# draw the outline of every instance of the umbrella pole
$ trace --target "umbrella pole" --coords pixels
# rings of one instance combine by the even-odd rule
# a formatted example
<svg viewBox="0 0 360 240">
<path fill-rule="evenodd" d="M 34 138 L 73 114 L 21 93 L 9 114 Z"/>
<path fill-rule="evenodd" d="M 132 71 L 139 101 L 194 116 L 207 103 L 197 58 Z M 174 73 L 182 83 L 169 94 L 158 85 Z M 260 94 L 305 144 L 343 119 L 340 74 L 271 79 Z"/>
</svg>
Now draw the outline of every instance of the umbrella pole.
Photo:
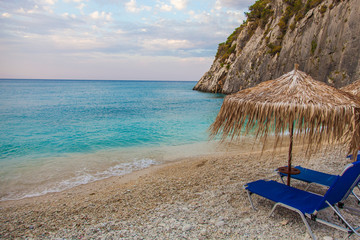
<svg viewBox="0 0 360 240">
<path fill-rule="evenodd" d="M 290 130 L 289 128 L 290 134 L 290 143 L 289 147 L 288 162 L 288 172 L 287 185 L 290 186 L 291 172 L 292 153 L 293 141 L 293 136 L 294 120 L 291 125 L 290 123 Z"/>
</svg>

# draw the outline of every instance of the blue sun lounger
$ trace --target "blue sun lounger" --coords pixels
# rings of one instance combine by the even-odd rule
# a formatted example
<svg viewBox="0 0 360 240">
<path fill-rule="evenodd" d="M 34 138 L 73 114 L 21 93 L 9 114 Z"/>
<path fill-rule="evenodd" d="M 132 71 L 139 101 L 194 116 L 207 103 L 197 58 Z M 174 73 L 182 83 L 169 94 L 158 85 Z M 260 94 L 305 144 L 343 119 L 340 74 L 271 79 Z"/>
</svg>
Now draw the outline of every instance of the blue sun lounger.
<svg viewBox="0 0 360 240">
<path fill-rule="evenodd" d="M 301 167 L 302 166 L 295 166 L 295 168 L 300 170 L 300 173 L 296 175 L 291 175 L 291 179 L 296 179 L 305 182 L 309 184 L 305 190 L 307 190 L 311 185 L 312 184 L 316 184 L 321 185 L 326 187 L 330 187 L 334 182 L 337 178 L 337 175 L 334 175 L 321 172 Z M 279 171 L 277 171 L 283 183 L 285 184 L 283 177 L 287 177 L 287 174 Z M 354 195 L 360 205 L 360 197 L 355 194 L 354 192 L 354 188 L 350 190 L 353 195 Z M 360 191 L 360 181 L 356 184 L 355 188 L 356 186 Z"/>
<path fill-rule="evenodd" d="M 252 208 L 255 209 L 252 200 L 251 195 L 256 194 L 275 202 L 275 204 L 270 214 L 270 217 L 277 206 L 282 206 L 299 213 L 309 233 L 313 239 L 316 239 L 312 232 L 309 224 L 306 219 L 306 217 L 312 220 L 346 232 L 352 234 L 360 235 L 357 231 L 360 227 L 354 228 L 349 224 L 341 214 L 339 209 L 336 204 L 348 196 L 353 188 L 360 181 L 360 162 L 355 162 L 347 166 L 341 175 L 337 176 L 335 180 L 329 188 L 324 196 L 302 190 L 274 181 L 260 180 L 245 184 L 244 187 L 247 191 Z M 345 227 L 332 223 L 326 221 L 318 217 L 318 212 L 328 207 L 332 209 L 339 218 L 341 223 L 345 224 Z"/>
</svg>

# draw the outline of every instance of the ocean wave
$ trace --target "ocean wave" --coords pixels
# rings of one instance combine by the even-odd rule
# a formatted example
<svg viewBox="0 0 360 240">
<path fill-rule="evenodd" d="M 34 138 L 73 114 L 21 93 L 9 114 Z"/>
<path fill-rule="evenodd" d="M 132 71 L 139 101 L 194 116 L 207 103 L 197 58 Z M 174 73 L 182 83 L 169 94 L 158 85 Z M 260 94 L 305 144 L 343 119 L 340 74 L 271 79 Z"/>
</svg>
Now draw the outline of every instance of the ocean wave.
<svg viewBox="0 0 360 240">
<path fill-rule="evenodd" d="M 39 187 L 43 189 L 38 189 L 27 192 L 25 191 L 21 193 L 10 193 L 4 196 L 0 196 L 0 201 L 15 200 L 23 199 L 25 198 L 41 196 L 50 193 L 61 192 L 65 190 L 70 189 L 82 185 L 101 180 L 111 177 L 116 176 L 122 176 L 138 170 L 144 169 L 154 165 L 158 164 L 158 162 L 152 159 L 148 158 L 143 159 L 136 159 L 132 162 L 118 164 L 107 169 L 103 171 L 97 172 L 95 174 L 91 174 L 87 169 L 85 169 L 76 172 L 76 176 L 56 183 L 56 182 L 41 187 Z"/>
</svg>

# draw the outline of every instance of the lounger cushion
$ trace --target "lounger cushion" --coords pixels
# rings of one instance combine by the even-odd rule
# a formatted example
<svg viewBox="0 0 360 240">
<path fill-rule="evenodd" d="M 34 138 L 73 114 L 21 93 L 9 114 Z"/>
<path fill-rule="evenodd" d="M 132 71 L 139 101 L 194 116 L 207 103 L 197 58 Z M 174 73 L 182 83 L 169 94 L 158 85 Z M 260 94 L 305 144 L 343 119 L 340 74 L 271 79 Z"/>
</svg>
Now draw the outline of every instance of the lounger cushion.
<svg viewBox="0 0 360 240">
<path fill-rule="evenodd" d="M 273 181 L 258 180 L 258 181 L 253 182 L 246 184 L 245 189 L 251 192 L 273 201 L 275 202 L 279 202 L 299 210 L 304 214 L 307 213 L 312 214 L 316 210 L 322 210 L 318 207 L 323 204 L 323 197 L 315 194 L 298 189 L 288 186 L 284 184 Z"/>
<path fill-rule="evenodd" d="M 305 182 L 312 183 L 316 183 L 328 187 L 332 185 L 337 178 L 337 176 L 316 171 L 299 166 L 294 167 L 300 170 L 300 174 L 295 175 L 291 175 L 292 178 L 300 180 Z M 279 173 L 283 176 L 287 176 L 287 174 Z"/>
</svg>

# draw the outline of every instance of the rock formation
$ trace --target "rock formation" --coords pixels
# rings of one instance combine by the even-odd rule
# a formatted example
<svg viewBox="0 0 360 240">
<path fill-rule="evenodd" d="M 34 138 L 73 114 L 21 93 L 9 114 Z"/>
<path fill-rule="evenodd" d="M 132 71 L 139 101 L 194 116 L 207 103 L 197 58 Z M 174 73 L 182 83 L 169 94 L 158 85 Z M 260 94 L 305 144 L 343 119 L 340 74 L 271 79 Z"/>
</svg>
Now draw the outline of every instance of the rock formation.
<svg viewBox="0 0 360 240">
<path fill-rule="evenodd" d="M 295 63 L 299 63 L 299 69 L 307 73 L 317 80 L 325 82 L 336 87 L 342 87 L 360 78 L 360 0 L 259 0 L 250 7 L 246 22 L 236 29 L 226 42 L 220 44 L 214 61 L 209 71 L 205 73 L 193 89 L 208 92 L 216 92 L 228 94 L 233 93 L 245 88 L 251 87 L 263 81 L 276 78 L 293 69 Z"/>
</svg>

